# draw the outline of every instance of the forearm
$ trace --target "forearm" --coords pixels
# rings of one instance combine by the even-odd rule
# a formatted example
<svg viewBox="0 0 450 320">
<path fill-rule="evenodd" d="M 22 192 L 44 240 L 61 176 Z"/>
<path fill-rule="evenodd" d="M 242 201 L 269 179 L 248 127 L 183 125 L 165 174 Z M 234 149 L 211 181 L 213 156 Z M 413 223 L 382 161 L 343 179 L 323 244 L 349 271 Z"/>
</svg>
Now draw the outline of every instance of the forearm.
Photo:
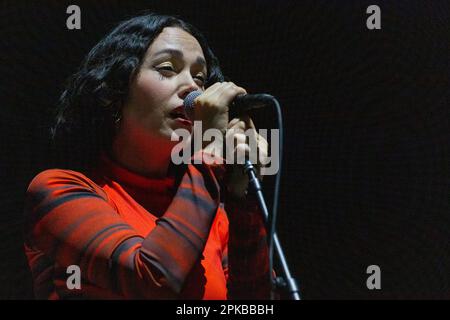
<svg viewBox="0 0 450 320">
<path fill-rule="evenodd" d="M 228 253 L 229 275 L 229 299 L 270 299 L 270 293 L 268 252 L 266 231 L 262 215 L 254 198 L 237 201 L 232 198 L 225 203 L 225 208 L 227 212 L 229 220 L 229 236 Z"/>
</svg>

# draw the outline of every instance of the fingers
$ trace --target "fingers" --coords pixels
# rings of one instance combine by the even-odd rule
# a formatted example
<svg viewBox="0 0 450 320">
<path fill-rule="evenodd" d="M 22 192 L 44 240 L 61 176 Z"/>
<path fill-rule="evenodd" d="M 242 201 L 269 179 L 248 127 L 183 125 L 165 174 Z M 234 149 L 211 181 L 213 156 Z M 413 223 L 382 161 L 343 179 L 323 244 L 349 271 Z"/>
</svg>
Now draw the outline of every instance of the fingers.
<svg viewBox="0 0 450 320">
<path fill-rule="evenodd" d="M 247 137 L 244 133 L 240 133 L 238 132 L 233 135 L 235 149 L 234 147 L 233 152 L 233 157 L 236 162 L 234 163 L 239 164 L 244 164 L 246 159 L 247 159 L 250 154 L 250 147 L 247 142 Z"/>
<path fill-rule="evenodd" d="M 237 136 L 244 135 L 244 131 L 246 134 L 250 134 L 251 138 L 254 138 L 256 142 L 259 139 L 253 121 L 246 115 L 244 116 L 239 117 L 241 118 L 235 118 L 230 121 L 228 125 L 227 136 L 235 135 Z"/>
<path fill-rule="evenodd" d="M 232 82 L 218 82 L 206 89 L 195 101 L 196 108 L 194 109 L 199 120 L 203 120 L 204 128 L 217 128 L 224 132 L 227 143 L 227 154 L 233 157 L 227 157 L 227 161 L 232 159 L 233 163 L 243 164 L 246 158 L 255 159 L 255 164 L 261 163 L 261 160 L 267 159 L 268 151 L 268 142 L 257 133 L 255 126 L 251 118 L 247 115 L 243 115 L 228 122 L 228 107 L 236 96 L 240 94 L 245 94 L 248 92 L 243 88 L 238 86 Z M 253 156 L 252 152 L 256 153 Z"/>
<path fill-rule="evenodd" d="M 228 118 L 228 114 L 229 106 L 235 97 L 240 94 L 246 94 L 246 90 L 243 88 L 238 86 L 231 82 L 224 82 L 220 83 L 218 82 L 208 88 L 194 100 L 194 113 L 193 115 L 194 121 L 202 121 L 204 130 L 211 128 L 219 129 L 220 131 L 225 132 L 229 123 Z"/>
<path fill-rule="evenodd" d="M 216 92 L 219 96 L 219 100 L 220 99 L 225 102 L 227 106 L 229 106 L 235 97 L 238 95 L 247 93 L 245 89 L 236 85 L 232 82 L 228 82 L 223 85 L 223 87 L 219 87 Z"/>
<path fill-rule="evenodd" d="M 196 107 L 201 106 L 211 107 L 214 106 L 221 108 L 227 108 L 235 97 L 240 94 L 245 94 L 248 92 L 243 88 L 238 86 L 232 82 L 217 82 L 205 90 L 201 95 L 197 97 L 194 101 Z"/>
<path fill-rule="evenodd" d="M 226 133 L 227 148 L 227 152 L 230 156 L 229 160 L 233 159 L 234 163 L 243 164 L 248 157 L 255 165 L 263 165 L 267 164 L 268 154 L 268 149 L 269 145 L 266 139 L 257 133 L 255 126 L 251 118 L 246 115 L 231 120 L 228 125 L 228 129 Z"/>
<path fill-rule="evenodd" d="M 239 118 L 235 118 L 231 120 L 228 124 L 227 128 L 230 129 L 234 127 L 240 120 L 241 122 L 241 119 Z"/>
</svg>

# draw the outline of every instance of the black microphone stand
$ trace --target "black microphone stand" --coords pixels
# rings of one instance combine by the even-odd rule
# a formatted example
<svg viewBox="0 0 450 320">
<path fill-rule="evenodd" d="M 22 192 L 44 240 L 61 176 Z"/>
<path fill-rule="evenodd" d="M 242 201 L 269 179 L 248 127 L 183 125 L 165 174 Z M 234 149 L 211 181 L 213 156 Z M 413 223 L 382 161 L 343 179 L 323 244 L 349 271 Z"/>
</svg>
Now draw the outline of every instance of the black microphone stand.
<svg viewBox="0 0 450 320">
<path fill-rule="evenodd" d="M 271 226 L 269 226 L 269 215 L 259 179 L 256 175 L 256 171 L 250 160 L 246 160 L 244 166 L 244 172 L 247 173 L 249 181 L 249 191 L 255 194 L 260 208 L 263 213 L 267 228 L 269 237 L 273 236 L 269 243 L 269 249 L 272 249 L 272 243 L 274 246 L 280 262 L 284 279 L 280 277 L 273 279 L 272 274 L 272 270 L 270 270 L 271 277 L 272 299 L 274 298 L 274 287 L 278 289 L 285 289 L 291 297 L 292 300 L 300 300 L 300 292 L 298 288 L 296 280 L 292 276 L 279 240 L 275 230 L 275 221 L 276 217 L 279 186 L 281 171 L 283 139 L 283 125 L 280 105 L 276 99 L 272 96 L 267 94 L 262 94 L 257 96 L 261 99 L 261 106 L 268 101 L 271 101 L 278 115 L 278 125 L 280 132 L 280 158 L 280 163 L 279 170 L 276 182 L 272 222 Z M 270 259 L 272 259 L 272 252 L 269 252 Z"/>
<path fill-rule="evenodd" d="M 301 300 L 299 290 L 297 284 L 295 280 L 290 273 L 288 265 L 283 251 L 277 235 L 278 234 L 274 233 L 274 240 L 275 250 L 280 260 L 281 265 L 285 280 L 279 276 L 275 280 L 275 286 L 279 289 L 285 289 L 291 296 L 292 300 Z M 267 208 L 259 179 L 257 178 L 254 166 L 252 164 L 249 160 L 246 160 L 244 166 L 244 172 L 248 174 L 249 180 L 249 191 L 254 193 L 256 196 L 260 207 L 262 211 L 267 225 L 269 220 L 269 216 Z"/>
</svg>

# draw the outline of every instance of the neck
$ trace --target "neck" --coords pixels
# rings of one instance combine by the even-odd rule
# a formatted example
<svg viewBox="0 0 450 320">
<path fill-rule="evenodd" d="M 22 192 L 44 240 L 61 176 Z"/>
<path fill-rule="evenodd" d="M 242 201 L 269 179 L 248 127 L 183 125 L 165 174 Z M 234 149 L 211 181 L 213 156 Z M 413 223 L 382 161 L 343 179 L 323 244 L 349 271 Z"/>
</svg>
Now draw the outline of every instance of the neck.
<svg viewBox="0 0 450 320">
<path fill-rule="evenodd" d="M 137 144 L 136 141 L 132 141 L 123 136 L 117 136 L 112 147 L 112 156 L 117 162 L 129 170 L 147 177 L 158 178 L 166 177 L 168 173 L 168 169 L 171 160 L 170 156 L 172 147 L 165 143 L 141 144 Z"/>
</svg>

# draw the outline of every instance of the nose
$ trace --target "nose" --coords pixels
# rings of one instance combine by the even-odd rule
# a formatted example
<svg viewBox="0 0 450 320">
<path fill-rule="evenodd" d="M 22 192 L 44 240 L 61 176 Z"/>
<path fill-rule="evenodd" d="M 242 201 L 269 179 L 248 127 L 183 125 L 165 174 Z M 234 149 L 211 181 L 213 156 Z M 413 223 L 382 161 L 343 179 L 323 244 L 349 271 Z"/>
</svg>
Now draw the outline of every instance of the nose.
<svg viewBox="0 0 450 320">
<path fill-rule="evenodd" d="M 190 74 L 184 78 L 186 79 L 184 82 L 180 87 L 180 89 L 178 93 L 178 95 L 183 101 L 189 93 L 193 91 L 200 90 L 201 90 L 201 88 L 194 80 L 193 78 Z"/>
<path fill-rule="evenodd" d="M 185 88 L 179 92 L 178 96 L 183 100 L 185 99 L 187 95 L 193 91 L 199 90 L 198 86 L 191 86 L 187 88 Z"/>
</svg>

